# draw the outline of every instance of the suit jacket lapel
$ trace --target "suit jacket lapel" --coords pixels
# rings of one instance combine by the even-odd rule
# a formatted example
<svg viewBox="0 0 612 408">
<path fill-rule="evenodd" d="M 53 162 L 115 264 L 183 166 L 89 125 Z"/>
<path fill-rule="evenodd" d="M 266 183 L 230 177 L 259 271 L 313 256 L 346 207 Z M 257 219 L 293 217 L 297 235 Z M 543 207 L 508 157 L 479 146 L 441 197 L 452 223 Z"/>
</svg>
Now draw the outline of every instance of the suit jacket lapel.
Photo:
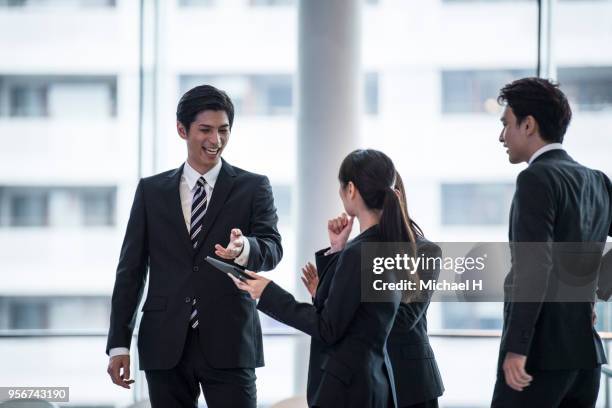
<svg viewBox="0 0 612 408">
<path fill-rule="evenodd" d="M 232 189 L 235 179 L 236 174 L 232 166 L 222 159 L 222 166 L 213 190 L 212 195 L 202 222 L 201 240 L 196 251 L 196 255 L 206 239 L 214 223 L 228 196 Z M 227 231 L 227 236 L 229 240 L 230 231 Z"/>
<path fill-rule="evenodd" d="M 164 189 L 165 200 L 169 209 L 169 215 L 173 226 L 180 239 L 181 245 L 186 247 L 190 254 L 193 254 L 193 249 L 183 214 L 179 189 L 184 164 L 177 169 L 169 174 L 165 184 L 163 187 Z"/>
</svg>

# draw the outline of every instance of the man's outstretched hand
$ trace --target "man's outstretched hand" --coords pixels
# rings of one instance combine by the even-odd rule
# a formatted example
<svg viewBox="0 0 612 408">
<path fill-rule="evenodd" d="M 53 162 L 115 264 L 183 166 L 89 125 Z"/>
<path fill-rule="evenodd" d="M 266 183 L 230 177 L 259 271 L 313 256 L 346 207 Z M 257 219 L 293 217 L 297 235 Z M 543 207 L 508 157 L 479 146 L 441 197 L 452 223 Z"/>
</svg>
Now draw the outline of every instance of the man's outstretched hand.
<svg viewBox="0 0 612 408">
<path fill-rule="evenodd" d="M 220 257 L 224 259 L 232 260 L 236 258 L 241 254 L 244 247 L 244 237 L 240 229 L 235 228 L 231 230 L 229 243 L 228 243 L 227 247 L 223 247 L 222 245 L 218 244 L 215 245 L 215 254 Z"/>
</svg>

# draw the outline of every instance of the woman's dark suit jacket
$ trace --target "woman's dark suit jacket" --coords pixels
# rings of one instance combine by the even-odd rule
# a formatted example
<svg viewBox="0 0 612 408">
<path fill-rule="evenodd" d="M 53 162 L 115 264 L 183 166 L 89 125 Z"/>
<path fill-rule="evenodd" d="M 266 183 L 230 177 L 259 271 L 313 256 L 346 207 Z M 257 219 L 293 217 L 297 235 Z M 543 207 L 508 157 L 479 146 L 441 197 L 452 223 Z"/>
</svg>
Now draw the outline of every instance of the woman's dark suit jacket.
<svg viewBox="0 0 612 408">
<path fill-rule="evenodd" d="M 317 255 L 317 265 L 321 274 L 314 304 L 297 302 L 293 296 L 271 281 L 264 290 L 258 304 L 258 309 L 277 320 L 304 332 L 312 336 L 309 367 L 307 398 L 309 406 L 327 408 L 358 407 L 387 408 L 396 404 L 393 387 L 393 374 L 385 348 L 385 344 L 399 306 L 401 295 L 394 296 L 391 302 L 361 303 L 361 244 L 365 242 L 381 242 L 378 224 L 363 232 L 348 244 L 342 252 L 331 256 L 324 256 L 320 251 Z"/>
<path fill-rule="evenodd" d="M 419 300 L 407 303 L 401 303 L 391 332 L 387 342 L 387 349 L 393 368 L 396 392 L 399 407 L 405 407 L 437 398 L 443 394 L 444 388 L 432 348 L 429 343 L 426 315 L 432 292 L 420 294 Z M 426 257 L 441 257 L 441 249 L 435 244 L 430 242 L 423 238 L 417 238 L 417 253 Z M 424 281 L 438 278 L 440 270 L 436 269 L 422 269 L 418 271 L 419 278 Z"/>
</svg>

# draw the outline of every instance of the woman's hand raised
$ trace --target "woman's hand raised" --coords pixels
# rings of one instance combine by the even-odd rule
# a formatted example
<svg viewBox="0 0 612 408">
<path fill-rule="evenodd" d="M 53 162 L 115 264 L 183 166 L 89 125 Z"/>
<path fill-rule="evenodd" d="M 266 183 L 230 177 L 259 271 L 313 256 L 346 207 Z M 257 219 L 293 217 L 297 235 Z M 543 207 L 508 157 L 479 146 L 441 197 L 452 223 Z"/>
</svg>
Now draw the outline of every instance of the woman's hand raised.
<svg viewBox="0 0 612 408">
<path fill-rule="evenodd" d="M 337 252 L 342 250 L 345 246 L 352 229 L 354 217 L 349 217 L 346 213 L 342 213 L 341 215 L 328 221 L 328 232 L 331 248 L 330 252 Z"/>
<path fill-rule="evenodd" d="M 301 279 L 306 288 L 313 299 L 315 296 L 319 281 L 317 269 L 312 263 L 308 262 L 302 269 L 302 275 Z"/>
</svg>

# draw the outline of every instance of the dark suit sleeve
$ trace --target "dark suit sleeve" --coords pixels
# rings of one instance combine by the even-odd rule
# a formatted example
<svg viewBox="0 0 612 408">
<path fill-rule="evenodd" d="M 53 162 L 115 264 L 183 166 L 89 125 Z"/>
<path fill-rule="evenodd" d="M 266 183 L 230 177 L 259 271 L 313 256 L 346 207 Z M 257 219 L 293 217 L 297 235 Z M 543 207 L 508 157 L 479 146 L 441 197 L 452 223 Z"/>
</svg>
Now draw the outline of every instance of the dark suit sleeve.
<svg viewBox="0 0 612 408">
<path fill-rule="evenodd" d="M 608 191 L 609 199 L 610 206 L 612 207 L 612 183 L 608 177 L 604 174 L 604 177 L 606 182 L 606 186 Z M 612 218 L 611 216 L 609 229 L 608 236 L 612 237 Z"/>
<path fill-rule="evenodd" d="M 143 183 L 142 179 L 137 187 L 119 259 L 113 293 L 109 332 L 106 351 L 107 355 L 111 348 L 120 347 L 129 348 L 137 314 L 137 308 L 142 296 L 147 273 L 149 258 L 147 234 L 147 226 L 144 199 Z"/>
<path fill-rule="evenodd" d="M 246 238 L 249 240 L 250 250 L 248 262 L 246 268 L 253 271 L 268 271 L 274 269 L 281 259 L 283 254 L 281 243 L 281 237 L 277 228 L 278 217 L 276 213 L 272 191 L 269 181 L 267 177 L 261 177 L 261 183 L 256 192 L 253 200 L 251 222 L 249 234 Z"/>
<path fill-rule="evenodd" d="M 359 251 L 354 250 L 341 253 L 331 284 L 328 297 L 319 313 L 313 304 L 297 302 L 293 296 L 271 281 L 264 290 L 258 304 L 257 308 L 273 318 L 283 323 L 295 328 L 328 345 L 334 344 L 342 338 L 354 315 L 360 303 L 361 292 L 360 287 L 360 260 Z"/>
<path fill-rule="evenodd" d="M 512 266 L 514 279 L 511 291 L 512 295 L 512 301 L 509 311 L 506 338 L 506 351 L 524 355 L 528 354 L 533 337 L 534 331 L 547 289 L 549 277 L 553 266 L 552 253 L 552 247 L 556 209 L 553 186 L 534 170 L 528 168 L 519 174 L 517 181 L 516 194 L 514 205 L 515 216 L 513 223 Z"/>
<path fill-rule="evenodd" d="M 598 287 L 597 294 L 599 299 L 607 301 L 612 297 L 612 249 L 610 249 L 605 252 L 602 258 L 598 280 Z M 607 190 L 609 197 L 610 206 L 612 206 L 612 183 L 608 177 L 603 173 L 601 173 L 606 185 Z M 612 237 L 612 216 L 611 216 L 609 221 L 610 225 L 608 235 Z M 610 245 L 605 245 L 604 250 L 608 249 Z M 612 207 L 608 213 L 612 215 Z"/>
</svg>

